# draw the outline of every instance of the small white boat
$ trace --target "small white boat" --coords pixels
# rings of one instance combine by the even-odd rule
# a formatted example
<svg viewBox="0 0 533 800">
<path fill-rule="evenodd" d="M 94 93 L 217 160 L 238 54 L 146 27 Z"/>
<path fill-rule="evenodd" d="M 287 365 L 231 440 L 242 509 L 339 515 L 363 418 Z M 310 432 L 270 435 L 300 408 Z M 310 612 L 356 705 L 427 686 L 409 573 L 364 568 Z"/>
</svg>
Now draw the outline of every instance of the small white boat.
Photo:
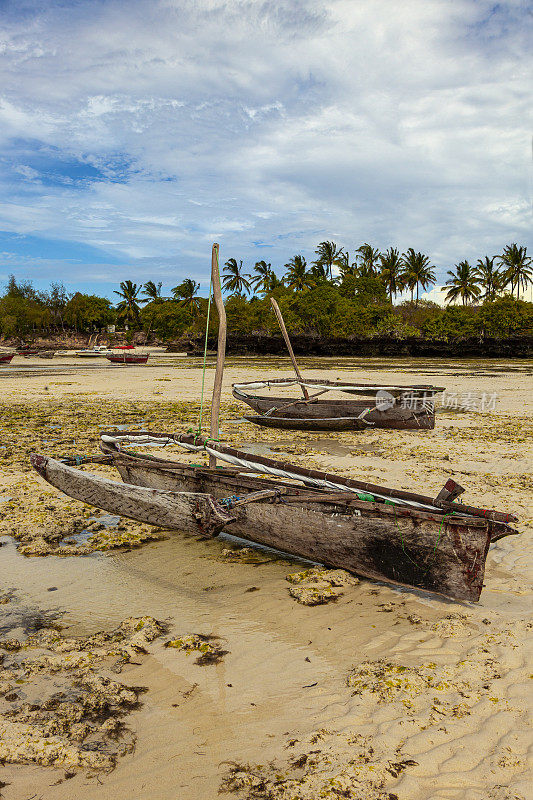
<svg viewBox="0 0 533 800">
<path fill-rule="evenodd" d="M 79 351 L 76 351 L 76 356 L 84 358 L 104 357 L 111 353 L 107 346 L 103 345 L 99 346 L 96 346 L 92 348 L 83 349 Z"/>
</svg>

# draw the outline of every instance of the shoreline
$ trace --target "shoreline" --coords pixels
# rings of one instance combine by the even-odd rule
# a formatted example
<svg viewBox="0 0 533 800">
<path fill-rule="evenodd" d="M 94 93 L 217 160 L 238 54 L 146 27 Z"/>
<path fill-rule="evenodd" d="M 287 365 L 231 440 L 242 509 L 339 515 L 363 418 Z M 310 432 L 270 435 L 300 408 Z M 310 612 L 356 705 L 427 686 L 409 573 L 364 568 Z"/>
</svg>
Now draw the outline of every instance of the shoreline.
<svg viewBox="0 0 533 800">
<path fill-rule="evenodd" d="M 435 431 L 371 431 L 327 434 L 267 431 L 240 421 L 244 407 L 231 398 L 230 383 L 267 374 L 279 377 L 291 372 L 287 362 L 228 359 L 222 402 L 222 431 L 228 441 L 266 444 L 298 463 L 406 488 L 435 491 L 452 475 L 466 487 L 468 500 L 518 512 L 520 535 L 497 542 L 489 552 L 484 590 L 478 604 L 456 603 L 423 593 L 398 589 L 365 580 L 343 586 L 336 601 L 310 608 L 290 595 L 287 577 L 307 566 L 287 557 L 260 553 L 247 543 L 224 538 L 207 542 L 176 534 L 134 545 L 135 523 L 125 522 L 119 549 L 76 555 L 23 556 L 4 526 L 13 524 L 28 543 L 43 530 L 47 535 L 95 512 L 63 497 L 27 469 L 27 452 L 37 447 L 51 454 L 96 451 L 99 426 L 111 423 L 187 427 L 197 419 L 202 366 L 164 358 L 152 368 L 86 369 L 53 381 L 47 375 L 3 376 L 0 470 L 4 490 L 18 515 L 4 513 L 0 554 L 14 596 L 0 610 L 9 623 L 58 612 L 63 636 L 87 637 L 99 630 L 111 631 L 126 618 L 154 617 L 169 628 L 116 673 L 103 671 L 111 680 L 148 689 L 123 720 L 135 738 L 135 751 L 119 756 L 113 772 L 90 774 L 79 768 L 66 780 L 67 767 L 6 764 L 2 774 L 4 800 L 25 800 L 36 792 L 46 800 L 128 800 L 138 792 L 158 800 L 216 800 L 221 786 L 230 798 L 287 798 L 347 797 L 383 800 L 395 795 L 401 800 L 492 800 L 529 799 L 527 728 L 533 709 L 527 707 L 530 651 L 533 512 L 531 501 L 533 450 L 533 396 L 530 364 L 517 371 L 498 365 L 425 364 L 405 363 L 364 371 L 364 380 L 386 382 L 401 369 L 401 382 L 435 382 L 455 392 L 496 391 L 500 401 L 492 414 L 439 411 Z M 200 667 L 195 656 L 163 644 L 194 634 L 216 636 L 225 654 L 220 662 Z M 345 380 L 361 379 L 360 369 L 330 363 L 329 371 Z M 23 637 L 20 625 L 1 637 Z M 0 699 L 0 717 L 13 704 Z M 106 475 L 106 467 L 84 467 Z M 13 657 L 2 649 L 5 664 Z M 168 455 L 183 460 L 178 449 Z M 31 692 L 31 680 L 21 690 Z"/>
<path fill-rule="evenodd" d="M 524 359 L 533 358 L 533 335 L 525 334 L 499 337 L 479 335 L 452 337 L 444 339 L 409 336 L 378 335 L 372 336 L 334 336 L 291 332 L 291 344 L 296 355 L 302 357 L 354 357 L 373 358 L 377 357 L 396 358 L 404 357 L 421 358 L 467 359 L 471 358 L 490 359 Z M 227 336 L 226 354 L 230 356 L 248 355 L 253 356 L 286 356 L 286 345 L 282 335 L 256 331 L 251 334 L 241 334 L 230 331 Z M 178 353 L 202 357 L 204 348 L 204 335 L 188 335 L 183 338 L 148 343 L 136 342 L 135 347 L 144 351 Z M 56 349 L 60 350 L 71 349 L 74 357 L 75 351 L 87 346 L 91 337 L 78 337 L 75 343 L 72 337 L 58 336 L 38 337 L 31 344 L 43 350 Z M 15 350 L 17 345 L 0 342 L 0 351 L 5 352 Z M 208 349 L 215 352 L 217 345 L 217 336 L 208 337 Z M 99 344 L 109 344 L 110 338 L 103 334 L 99 338 Z"/>
</svg>

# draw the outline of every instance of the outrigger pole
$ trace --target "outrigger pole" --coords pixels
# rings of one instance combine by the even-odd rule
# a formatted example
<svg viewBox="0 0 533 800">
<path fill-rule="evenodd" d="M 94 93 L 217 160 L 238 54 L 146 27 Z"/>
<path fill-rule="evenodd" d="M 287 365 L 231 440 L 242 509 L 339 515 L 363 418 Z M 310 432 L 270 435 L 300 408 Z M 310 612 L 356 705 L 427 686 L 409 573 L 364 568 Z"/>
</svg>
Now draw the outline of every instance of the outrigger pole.
<svg viewBox="0 0 533 800">
<path fill-rule="evenodd" d="M 214 299 L 218 314 L 219 320 L 217 354 L 217 359 L 212 399 L 211 414 L 210 438 L 217 441 L 219 437 L 219 418 L 221 394 L 225 358 L 227 325 L 226 314 L 221 291 L 219 265 L 219 243 L 214 243 L 212 247 L 212 254 L 211 275 Z M 209 467 L 216 467 L 216 456 L 209 454 Z"/>
<path fill-rule="evenodd" d="M 288 350 L 297 378 L 302 382 L 303 379 L 298 366 L 284 321 L 278 305 L 275 299 L 271 296 L 270 300 L 280 326 L 283 337 L 287 346 Z M 309 394 L 306 387 L 300 384 L 300 387 L 306 400 L 309 400 Z"/>
</svg>

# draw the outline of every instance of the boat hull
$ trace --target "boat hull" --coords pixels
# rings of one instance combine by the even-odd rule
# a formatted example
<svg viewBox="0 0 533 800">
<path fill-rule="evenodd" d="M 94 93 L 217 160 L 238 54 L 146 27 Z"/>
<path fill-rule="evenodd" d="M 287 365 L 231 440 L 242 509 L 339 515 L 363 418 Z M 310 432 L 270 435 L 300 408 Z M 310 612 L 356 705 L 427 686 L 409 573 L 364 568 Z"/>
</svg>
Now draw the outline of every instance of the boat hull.
<svg viewBox="0 0 533 800">
<path fill-rule="evenodd" d="M 366 577 L 437 593 L 463 600 L 478 601 L 482 587 L 485 561 L 490 542 L 489 522 L 481 519 L 473 519 L 466 524 L 450 516 L 412 511 L 399 507 L 357 500 L 345 502 L 322 502 L 288 497 L 279 502 L 263 501 L 237 507 L 230 510 L 236 519 L 225 528 L 233 535 L 329 566 L 343 568 Z M 205 492 L 217 499 L 240 495 L 270 486 L 283 485 L 269 480 L 238 474 L 231 470 L 213 470 L 182 465 L 153 457 L 147 458 L 104 446 L 125 483 L 167 492 Z"/>
<path fill-rule="evenodd" d="M 11 361 L 15 354 L 4 354 L 0 355 L 0 364 L 9 364 Z"/>
<path fill-rule="evenodd" d="M 146 364 L 148 360 L 149 355 L 130 355 L 125 353 L 123 354 L 111 355 L 107 355 L 106 358 L 112 363 L 128 364 L 132 365 L 139 364 Z"/>
<path fill-rule="evenodd" d="M 373 407 L 375 401 L 359 399 L 346 399 L 334 400 L 318 399 L 312 402 L 285 397 L 263 397 L 248 395 L 233 388 L 233 396 L 248 405 L 257 413 L 258 417 L 249 417 L 250 421 L 263 426 L 309 430 L 351 430 L 369 427 L 396 429 L 433 429 L 435 425 L 435 412 L 432 404 L 425 408 L 403 408 L 397 404 L 388 409 L 382 410 Z"/>
</svg>

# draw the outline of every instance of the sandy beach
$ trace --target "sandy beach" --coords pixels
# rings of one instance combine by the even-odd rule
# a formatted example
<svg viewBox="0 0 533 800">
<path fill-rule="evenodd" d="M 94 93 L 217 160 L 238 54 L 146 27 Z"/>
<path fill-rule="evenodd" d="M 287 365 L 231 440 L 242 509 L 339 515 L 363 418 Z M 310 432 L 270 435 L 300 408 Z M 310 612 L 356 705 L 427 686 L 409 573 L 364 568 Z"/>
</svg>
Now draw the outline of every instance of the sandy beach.
<svg viewBox="0 0 533 800">
<path fill-rule="evenodd" d="M 220 424 L 222 440 L 349 476 L 435 495 L 450 476 L 465 487 L 464 501 L 517 514 L 519 533 L 491 545 L 480 603 L 471 604 L 346 576 L 320 575 L 335 588 L 331 602 L 311 607 L 298 602 L 286 577 L 309 570 L 310 564 L 224 536 L 209 541 L 113 519 L 60 495 L 30 470 L 28 456 L 33 449 L 53 456 L 97 453 L 99 431 L 114 424 L 175 431 L 197 426 L 202 382 L 202 365 L 194 358 L 153 352 L 146 367 L 113 367 L 58 357 L 45 366 L 40 359 L 15 358 L 10 368 L 0 368 L 0 568 L 0 796 L 5 800 L 141 800 L 214 800 L 218 797 L 299 800 L 350 798 L 381 800 L 530 800 L 531 791 L 533 504 L 533 364 L 525 361 L 302 359 L 302 370 L 310 377 L 386 383 L 429 383 L 446 387 L 447 407 L 439 409 L 435 431 L 370 430 L 329 434 L 262 430 L 241 419 L 246 409 L 231 397 L 231 382 L 292 375 L 286 359 L 229 358 L 225 372 Z M 205 384 L 208 409 L 214 370 L 208 369 Z M 109 466 L 89 465 L 83 469 L 112 476 Z M 176 447 L 168 449 L 168 458 L 187 459 Z"/>
</svg>

